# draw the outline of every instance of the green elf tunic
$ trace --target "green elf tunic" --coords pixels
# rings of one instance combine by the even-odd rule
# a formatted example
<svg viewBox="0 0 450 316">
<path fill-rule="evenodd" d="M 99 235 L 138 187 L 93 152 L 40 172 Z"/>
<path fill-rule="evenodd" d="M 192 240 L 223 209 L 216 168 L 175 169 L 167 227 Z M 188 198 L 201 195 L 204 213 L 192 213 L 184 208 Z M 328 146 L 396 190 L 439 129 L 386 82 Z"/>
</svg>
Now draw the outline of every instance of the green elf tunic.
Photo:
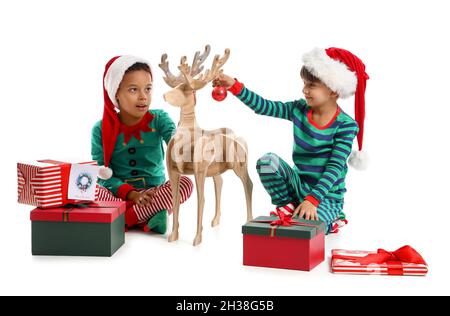
<svg viewBox="0 0 450 316">
<path fill-rule="evenodd" d="M 113 171 L 113 175 L 110 179 L 104 180 L 99 180 L 99 184 L 112 192 L 115 196 L 125 200 L 128 193 L 133 190 L 147 189 L 163 184 L 166 180 L 164 169 L 164 154 L 163 141 L 168 144 L 176 129 L 175 124 L 166 112 L 162 110 L 150 110 L 139 123 L 133 126 L 129 126 L 121 125 L 120 130 L 111 159 L 109 166 Z M 91 152 L 93 159 L 97 161 L 99 165 L 104 165 L 104 161 L 102 139 L 102 122 L 101 120 L 94 125 L 92 132 L 92 150 Z"/>
</svg>

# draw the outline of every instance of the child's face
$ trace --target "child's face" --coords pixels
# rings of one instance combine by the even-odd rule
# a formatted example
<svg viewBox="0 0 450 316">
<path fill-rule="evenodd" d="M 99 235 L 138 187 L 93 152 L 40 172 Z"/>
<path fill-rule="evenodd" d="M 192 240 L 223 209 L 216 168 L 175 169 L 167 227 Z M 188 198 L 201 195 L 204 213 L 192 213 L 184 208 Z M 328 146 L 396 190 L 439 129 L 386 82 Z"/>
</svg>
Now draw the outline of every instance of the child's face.
<svg viewBox="0 0 450 316">
<path fill-rule="evenodd" d="M 304 86 L 302 91 L 309 106 L 314 107 L 321 106 L 325 104 L 330 101 L 337 101 L 338 95 L 330 89 L 322 82 L 313 82 L 303 79 Z"/>
<path fill-rule="evenodd" d="M 148 112 L 151 101 L 152 79 L 150 73 L 143 70 L 138 70 L 136 71 L 132 71 L 124 75 L 116 95 L 116 98 L 118 102 L 121 113 L 133 117 L 131 118 L 140 119 Z"/>
</svg>

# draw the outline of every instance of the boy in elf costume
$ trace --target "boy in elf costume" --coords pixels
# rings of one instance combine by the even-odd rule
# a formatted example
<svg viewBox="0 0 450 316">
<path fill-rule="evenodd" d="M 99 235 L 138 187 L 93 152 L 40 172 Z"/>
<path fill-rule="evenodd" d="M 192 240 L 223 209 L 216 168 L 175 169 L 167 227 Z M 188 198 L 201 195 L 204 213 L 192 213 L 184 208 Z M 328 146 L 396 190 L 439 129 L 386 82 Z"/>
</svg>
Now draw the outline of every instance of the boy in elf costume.
<svg viewBox="0 0 450 316">
<path fill-rule="evenodd" d="M 162 140 L 168 144 L 176 129 L 175 125 L 167 113 L 161 110 L 148 110 L 151 102 L 152 82 L 153 77 L 150 65 L 146 60 L 133 56 L 126 55 L 112 58 L 106 65 L 103 79 L 104 93 L 104 106 L 103 119 L 95 124 L 92 131 L 92 157 L 101 166 L 99 176 L 100 191 L 99 196 L 99 201 L 127 201 L 127 209 L 125 215 L 126 227 L 138 226 L 144 230 L 163 234 L 166 230 L 167 220 L 167 211 L 172 209 L 172 195 L 169 181 L 165 183 L 164 164 L 164 150 Z M 181 202 L 185 201 L 191 195 L 193 187 L 192 181 L 187 177 L 181 177 L 180 184 Z"/>
<path fill-rule="evenodd" d="M 304 65 L 301 70 L 301 77 L 304 82 L 303 94 L 306 98 L 288 102 L 271 101 L 264 99 L 247 88 L 240 82 L 226 75 L 222 75 L 212 83 L 216 86 L 224 86 L 235 95 L 245 104 L 258 114 L 289 120 L 293 122 L 294 145 L 293 150 L 293 160 L 295 164 L 293 168 L 274 153 L 269 153 L 260 158 L 257 163 L 257 170 L 263 185 L 271 197 L 277 212 L 282 212 L 307 219 L 325 221 L 329 227 L 327 233 L 336 233 L 341 226 L 347 224 L 343 210 L 345 187 L 345 179 L 347 172 L 347 160 L 350 156 L 349 163 L 357 169 L 364 169 L 368 158 L 361 152 L 363 140 L 365 105 L 364 95 L 368 76 L 365 71 L 365 66 L 360 59 L 347 50 L 336 48 L 321 49 L 317 48 L 303 55 Z M 350 97 L 355 94 L 355 121 L 338 106 L 337 99 Z M 351 154 L 353 141 L 358 134 L 359 151 Z"/>
</svg>

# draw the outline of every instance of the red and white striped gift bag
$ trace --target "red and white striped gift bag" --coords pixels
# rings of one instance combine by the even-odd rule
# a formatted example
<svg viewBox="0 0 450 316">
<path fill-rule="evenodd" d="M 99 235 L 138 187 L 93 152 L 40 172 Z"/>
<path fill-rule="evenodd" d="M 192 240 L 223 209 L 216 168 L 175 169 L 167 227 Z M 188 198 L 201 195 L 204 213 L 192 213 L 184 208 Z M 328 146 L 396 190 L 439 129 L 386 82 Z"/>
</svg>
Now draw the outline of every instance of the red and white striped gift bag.
<svg viewBox="0 0 450 316">
<path fill-rule="evenodd" d="M 48 208 L 60 206 L 70 203 L 79 203 L 83 201 L 67 199 L 67 195 L 71 164 L 52 160 L 41 160 L 31 163 L 17 163 L 18 181 L 18 203 L 31 205 L 42 208 Z M 96 161 L 78 163 L 82 165 L 97 165 Z M 98 186 L 97 184 L 95 196 L 98 197 Z"/>
<path fill-rule="evenodd" d="M 365 257 L 370 254 L 375 254 L 378 252 L 372 251 L 359 251 L 353 250 L 333 249 L 332 251 L 331 266 L 332 273 L 357 274 L 393 275 L 422 276 L 426 275 L 428 271 L 428 267 L 426 263 L 422 264 L 401 262 L 397 261 L 388 261 L 384 263 L 377 263 L 363 264 L 353 261 L 353 259 L 359 259 Z"/>
</svg>

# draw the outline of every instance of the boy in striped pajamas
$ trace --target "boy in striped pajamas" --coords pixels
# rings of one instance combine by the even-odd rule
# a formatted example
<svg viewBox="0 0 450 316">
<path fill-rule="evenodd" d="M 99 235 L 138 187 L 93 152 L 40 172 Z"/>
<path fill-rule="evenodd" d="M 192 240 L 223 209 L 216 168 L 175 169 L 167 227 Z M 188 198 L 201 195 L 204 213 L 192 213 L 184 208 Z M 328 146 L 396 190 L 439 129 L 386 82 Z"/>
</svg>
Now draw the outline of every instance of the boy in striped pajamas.
<svg viewBox="0 0 450 316">
<path fill-rule="evenodd" d="M 172 205 L 172 195 L 169 181 L 165 183 L 163 140 L 167 145 L 176 129 L 174 123 L 165 111 L 159 110 L 148 110 L 151 102 L 152 80 L 152 72 L 149 63 L 141 58 L 126 55 L 112 58 L 106 65 L 104 75 L 104 106 L 103 119 L 95 124 L 92 131 L 91 151 L 93 159 L 101 166 L 99 176 L 100 191 L 98 200 L 105 201 L 127 201 L 127 209 L 125 215 L 125 220 L 127 228 L 135 226 L 144 230 L 164 234 L 167 226 L 167 210 L 171 211 Z M 180 182 L 180 190 L 182 203 L 191 195 L 193 187 L 192 181 L 187 177 L 181 177 Z"/>
<path fill-rule="evenodd" d="M 223 74 L 214 81 L 213 85 L 224 86 L 240 100 L 258 114 L 289 120 L 293 122 L 294 143 L 293 156 L 294 166 L 292 167 L 281 158 L 273 153 L 266 154 L 257 161 L 257 170 L 263 185 L 271 197 L 273 203 L 279 211 L 313 220 L 321 220 L 327 223 L 328 229 L 327 233 L 336 233 L 340 227 L 347 223 L 343 210 L 345 187 L 345 179 L 347 172 L 347 160 L 350 156 L 349 163 L 357 169 L 365 169 L 366 159 L 361 151 L 362 147 L 364 120 L 364 94 L 368 76 L 365 72 L 365 67 L 360 59 L 348 51 L 337 48 L 321 49 L 317 48 L 303 55 L 304 65 L 301 70 L 301 77 L 304 82 L 303 94 L 306 98 L 288 102 L 275 102 L 264 99 L 247 88 L 237 80 Z M 355 93 L 355 114 L 356 122 L 337 105 L 338 97 L 347 98 Z M 359 151 L 351 154 L 353 141 L 358 134 Z"/>
</svg>

